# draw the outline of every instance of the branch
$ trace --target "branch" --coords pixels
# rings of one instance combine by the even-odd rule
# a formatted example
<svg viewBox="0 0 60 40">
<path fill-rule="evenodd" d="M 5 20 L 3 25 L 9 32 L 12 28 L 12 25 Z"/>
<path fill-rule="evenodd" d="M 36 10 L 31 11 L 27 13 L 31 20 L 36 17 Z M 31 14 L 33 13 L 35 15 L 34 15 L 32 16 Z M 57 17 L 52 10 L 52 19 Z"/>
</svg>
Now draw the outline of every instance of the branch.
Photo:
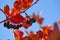
<svg viewBox="0 0 60 40">
<path fill-rule="evenodd" d="M 1 23 L 2 23 L 8 20 L 8 18 L 0 22 Z"/>
<path fill-rule="evenodd" d="M 0 12 L 1 10 L 4 14 L 4 12 L 0 7 Z"/>
</svg>

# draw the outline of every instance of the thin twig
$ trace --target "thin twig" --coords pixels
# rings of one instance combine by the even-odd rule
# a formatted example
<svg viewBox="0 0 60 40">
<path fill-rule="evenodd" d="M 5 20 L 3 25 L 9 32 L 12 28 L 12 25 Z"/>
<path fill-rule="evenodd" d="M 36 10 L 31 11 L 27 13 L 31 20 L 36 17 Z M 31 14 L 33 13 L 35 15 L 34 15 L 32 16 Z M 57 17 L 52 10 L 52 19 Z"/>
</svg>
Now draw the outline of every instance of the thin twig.
<svg viewBox="0 0 60 40">
<path fill-rule="evenodd" d="M 8 19 L 6 19 L 0 22 L 1 23 L 6 22 Z"/>
<path fill-rule="evenodd" d="M 4 14 L 4 12 L 0 7 L 0 12 L 1 10 Z"/>
<path fill-rule="evenodd" d="M 7 21 L 8 17 L 6 16 L 7 19 L 4 20 L 0 22 L 1 23 L 2 23 L 6 21 Z M 4 13 L 4 12 L 0 7 L 0 11 Z"/>
</svg>

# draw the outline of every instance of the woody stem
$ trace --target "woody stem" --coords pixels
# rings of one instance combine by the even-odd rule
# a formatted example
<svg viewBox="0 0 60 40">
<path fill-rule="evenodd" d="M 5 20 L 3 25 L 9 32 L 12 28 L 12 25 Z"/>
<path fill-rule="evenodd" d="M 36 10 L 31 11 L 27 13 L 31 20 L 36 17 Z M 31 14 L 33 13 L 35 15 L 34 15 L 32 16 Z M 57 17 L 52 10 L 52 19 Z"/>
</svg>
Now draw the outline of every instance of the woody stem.
<svg viewBox="0 0 60 40">
<path fill-rule="evenodd" d="M 1 10 L 4 14 L 4 12 L 0 7 L 0 12 Z"/>
</svg>

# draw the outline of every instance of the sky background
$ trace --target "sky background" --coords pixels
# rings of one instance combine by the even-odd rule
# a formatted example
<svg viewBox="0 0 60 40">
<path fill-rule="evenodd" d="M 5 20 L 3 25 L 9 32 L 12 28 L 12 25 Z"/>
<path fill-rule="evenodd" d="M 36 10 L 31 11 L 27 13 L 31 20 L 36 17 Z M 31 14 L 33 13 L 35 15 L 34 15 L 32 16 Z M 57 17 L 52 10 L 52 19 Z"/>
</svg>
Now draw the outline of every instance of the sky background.
<svg viewBox="0 0 60 40">
<path fill-rule="evenodd" d="M 40 0 L 38 3 L 33 6 L 28 10 L 26 12 L 29 14 L 27 15 L 32 15 L 33 11 L 36 15 L 40 12 L 39 11 L 43 10 L 41 11 L 43 12 L 41 16 L 42 17 L 44 18 L 43 25 L 54 25 L 52 24 L 58 20 L 60 20 L 60 0 Z M 0 40 L 8 40 L 6 39 L 14 40 L 12 30 L 10 29 L 4 28 L 3 23 L 1 23 L 0 26 Z M 10 8 L 13 8 L 13 4 L 15 0 L 0 0 L 0 8 L 4 9 L 4 7 L 6 4 L 10 6 Z M 32 31 L 31 30 L 35 32 L 39 30 L 40 30 L 38 23 L 36 23 L 38 22 L 34 23 L 31 27 L 27 29 L 28 32 Z M 4 14 L 0 11 L 0 21 L 4 20 L 6 18 Z M 23 27 L 21 28 L 19 29 L 24 32 L 25 29 Z M 24 35 L 26 35 L 25 32 Z M 34 0 L 34 1 L 35 1 L 36 0 Z"/>
</svg>

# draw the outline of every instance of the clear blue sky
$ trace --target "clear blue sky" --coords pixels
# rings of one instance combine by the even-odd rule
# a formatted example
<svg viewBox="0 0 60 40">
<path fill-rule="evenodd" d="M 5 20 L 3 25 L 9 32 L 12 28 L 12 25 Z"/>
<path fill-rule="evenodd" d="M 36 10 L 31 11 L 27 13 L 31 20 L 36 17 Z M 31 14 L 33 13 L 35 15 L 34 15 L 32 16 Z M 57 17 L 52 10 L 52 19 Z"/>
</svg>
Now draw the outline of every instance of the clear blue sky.
<svg viewBox="0 0 60 40">
<path fill-rule="evenodd" d="M 28 10 L 27 12 L 30 16 L 34 11 L 36 15 L 37 14 L 38 14 L 41 9 L 43 12 L 44 13 L 40 16 L 44 17 L 44 21 L 43 25 L 52 25 L 55 21 L 60 20 L 60 0 L 40 0 L 40 1 Z M 0 26 L 0 40 L 7 40 L 8 38 L 12 40 L 14 39 L 12 34 L 13 34 L 11 29 L 4 28 L 3 23 L 1 23 Z M 16 0 L 0 0 L 0 8 L 2 8 L 2 10 L 7 3 L 12 9 L 13 5 L 13 2 Z M 40 29 L 38 23 L 37 22 L 35 23 L 28 29 L 26 30 L 29 32 L 31 30 L 35 32 L 39 30 Z M 0 21 L 1 21 L 5 19 L 5 15 L 0 11 Z M 20 28 L 20 30 L 24 31 L 24 28 Z M 35 1 L 36 0 L 34 0 L 34 1 Z"/>
</svg>

